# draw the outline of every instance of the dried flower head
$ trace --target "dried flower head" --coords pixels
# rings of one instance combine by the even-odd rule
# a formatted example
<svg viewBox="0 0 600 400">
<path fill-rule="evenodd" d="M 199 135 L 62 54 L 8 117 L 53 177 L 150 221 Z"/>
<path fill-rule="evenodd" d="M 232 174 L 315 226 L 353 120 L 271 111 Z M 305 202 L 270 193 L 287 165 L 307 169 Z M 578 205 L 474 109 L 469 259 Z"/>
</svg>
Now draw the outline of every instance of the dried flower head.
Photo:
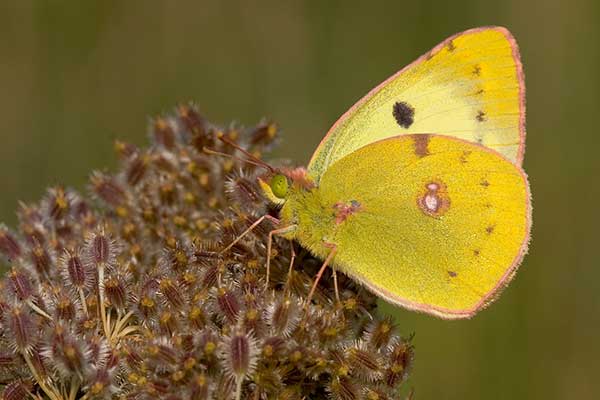
<svg viewBox="0 0 600 400">
<path fill-rule="evenodd" d="M 275 236 L 271 254 L 270 279 L 266 280 L 267 240 L 272 224 L 261 216 L 274 213 L 255 182 L 261 167 L 240 161 L 241 152 L 222 142 L 219 137 L 234 141 L 259 158 L 276 142 L 278 129 L 272 122 L 262 121 L 253 128 L 215 126 L 202 117 L 195 105 L 183 104 L 174 113 L 152 119 L 149 129 L 152 145 L 145 149 L 121 142 L 114 144 L 122 166 L 117 173 L 94 172 L 91 176 L 89 198 L 61 185 L 50 189 L 40 203 L 20 205 L 18 233 L 0 224 L 0 257 L 10 270 L 0 282 L 0 382 L 5 383 L 2 399 L 46 398 L 56 400 L 71 398 L 100 399 L 389 399 L 396 398 L 412 364 L 413 350 L 409 340 L 401 339 L 391 318 L 379 316 L 375 297 L 343 276 L 338 276 L 340 300 L 336 300 L 330 272 L 326 271 L 311 304 L 303 308 L 314 276 L 322 262 L 297 245 Z M 252 231 L 228 248 L 242 232 L 257 224 Z"/>
</svg>

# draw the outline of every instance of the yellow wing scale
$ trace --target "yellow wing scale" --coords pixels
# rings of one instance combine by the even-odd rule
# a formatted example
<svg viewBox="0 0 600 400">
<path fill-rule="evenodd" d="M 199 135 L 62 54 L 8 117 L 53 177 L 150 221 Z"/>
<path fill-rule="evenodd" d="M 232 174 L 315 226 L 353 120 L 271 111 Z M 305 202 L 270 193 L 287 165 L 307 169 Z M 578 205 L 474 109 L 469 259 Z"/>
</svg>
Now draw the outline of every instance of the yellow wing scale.
<svg viewBox="0 0 600 400">
<path fill-rule="evenodd" d="M 340 159 L 325 172 L 315 193 L 321 209 L 292 202 L 283 209 L 304 209 L 311 226 L 307 230 L 301 219 L 298 239 L 321 257 L 331 249 L 319 244 L 325 239 L 338 247 L 334 261 L 338 268 L 358 280 L 389 301 L 411 309 L 430 313 L 446 318 L 469 317 L 492 300 L 495 293 L 508 283 L 526 250 L 529 236 L 531 207 L 527 180 L 521 169 L 491 150 L 465 141 L 437 135 L 408 135 L 383 140 L 366 146 Z M 336 204 L 352 201 L 360 203 L 359 210 L 342 223 L 335 223 L 329 218 L 321 219 L 311 213 L 319 214 Z"/>
<path fill-rule="evenodd" d="M 523 74 L 516 42 L 506 29 L 498 27 L 490 27 L 470 30 L 451 37 L 410 65 L 378 86 L 356 104 L 336 122 L 315 152 L 307 169 L 317 183 L 328 168 L 344 156 L 372 142 L 396 135 L 432 132 L 452 136 L 481 144 L 496 150 L 510 160 L 520 165 L 523 157 L 525 133 L 524 123 L 525 111 Z"/>
</svg>

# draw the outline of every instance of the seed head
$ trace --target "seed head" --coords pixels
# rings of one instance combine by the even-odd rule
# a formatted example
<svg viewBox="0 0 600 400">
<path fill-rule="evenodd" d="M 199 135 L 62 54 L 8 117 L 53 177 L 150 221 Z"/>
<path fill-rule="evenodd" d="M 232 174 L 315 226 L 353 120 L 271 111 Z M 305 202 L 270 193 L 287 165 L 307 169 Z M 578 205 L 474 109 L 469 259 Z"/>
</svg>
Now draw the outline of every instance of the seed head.
<svg viewBox="0 0 600 400">
<path fill-rule="evenodd" d="M 236 332 L 225 338 L 221 350 L 221 358 L 224 366 L 230 374 L 238 379 L 248 376 L 253 372 L 256 366 L 257 345 L 252 333 Z"/>
<path fill-rule="evenodd" d="M 211 398 L 211 395 L 209 381 L 205 374 L 199 373 L 194 376 L 190 381 L 188 387 L 190 400 L 207 400 Z"/>
<path fill-rule="evenodd" d="M 0 376 L 5 388 L 3 398 L 17 399 L 54 393 L 54 397 L 87 395 L 91 399 L 284 399 L 395 399 L 412 365 L 413 350 L 409 340 L 401 340 L 391 319 L 378 315 L 375 297 L 340 273 L 338 279 L 340 302 L 336 298 L 331 271 L 326 270 L 310 305 L 303 307 L 314 278 L 322 263 L 299 245 L 274 235 L 271 255 L 266 254 L 269 232 L 277 227 L 265 218 L 242 238 L 238 237 L 267 213 L 277 216 L 278 211 L 268 204 L 256 180 L 262 169 L 239 160 L 248 156 L 219 138 L 231 141 L 260 159 L 276 141 L 277 127 L 268 120 L 247 129 L 239 125 L 215 126 L 202 117 L 195 106 L 184 104 L 173 113 L 156 118 L 150 124 L 151 147 L 143 148 L 120 142 L 114 145 L 121 164 L 114 174 L 94 172 L 90 179 L 91 198 L 62 187 L 50 188 L 41 203 L 19 205 L 19 232 L 0 226 L 0 255 L 11 267 L 0 283 Z M 236 159 L 208 154 L 206 148 L 231 155 Z M 268 256 L 271 262 L 268 288 L 265 265 Z M 297 255 L 290 271 L 292 244 Z"/>
<path fill-rule="evenodd" d="M 240 311 L 240 303 L 233 291 L 225 288 L 218 289 L 217 299 L 218 307 L 222 314 L 230 324 L 235 322 Z"/>
<path fill-rule="evenodd" d="M 253 212 L 261 209 L 264 205 L 264 201 L 263 196 L 257 182 L 257 177 L 253 174 L 246 173 L 240 170 L 239 172 L 233 174 L 227 179 L 225 188 L 230 199 L 234 202 L 241 205 L 242 209 L 247 212 Z"/>
<path fill-rule="evenodd" d="M 360 399 L 361 395 L 361 390 L 352 379 L 346 376 L 339 376 L 332 379 L 327 388 L 329 394 L 329 398 L 333 400 L 356 400 Z"/>
<path fill-rule="evenodd" d="M 129 293 L 127 285 L 128 280 L 124 277 L 117 274 L 112 274 L 109 278 L 105 280 L 104 287 L 106 297 L 109 302 L 116 310 L 121 311 L 125 311 L 129 301 Z"/>
<path fill-rule="evenodd" d="M 18 258 L 21 254 L 21 247 L 16 238 L 11 234 L 7 228 L 0 224 L 0 253 L 10 260 L 14 260 Z"/>
<path fill-rule="evenodd" d="M 2 400 L 24 400 L 30 398 L 30 391 L 32 387 L 32 383 L 28 380 L 16 380 L 16 381 L 9 383 L 4 389 L 2 393 Z"/>
<path fill-rule="evenodd" d="M 267 318 L 268 323 L 270 326 L 273 334 L 285 337 L 289 337 L 296 327 L 301 317 L 300 300 L 294 297 L 296 296 L 283 295 L 274 301 L 268 311 Z"/>
<path fill-rule="evenodd" d="M 99 172 L 92 173 L 91 182 L 91 187 L 93 192 L 100 200 L 104 201 L 107 205 L 115 207 L 123 204 L 125 200 L 125 191 L 115 179 Z"/>
<path fill-rule="evenodd" d="M 4 320 L 2 325 L 6 329 L 7 337 L 10 347 L 15 351 L 22 353 L 29 353 L 35 344 L 37 337 L 37 318 L 33 315 L 29 309 L 21 304 L 16 304 L 5 313 L 4 314 Z"/>
<path fill-rule="evenodd" d="M 136 185 L 141 182 L 148 169 L 149 157 L 144 155 L 134 154 L 130 158 L 127 162 L 126 169 L 125 171 L 127 184 L 132 187 Z"/>
<path fill-rule="evenodd" d="M 88 264 L 92 266 L 97 266 L 104 265 L 109 266 L 114 265 L 118 252 L 118 247 L 114 240 L 102 229 L 90 234 L 86 242 L 85 249 Z"/>
<path fill-rule="evenodd" d="M 60 258 L 59 263 L 61 270 L 61 275 L 65 283 L 70 286 L 77 289 L 89 288 L 93 281 L 93 276 L 92 271 L 82 262 L 81 250 L 68 251 L 70 250 L 65 250 L 62 257 Z"/>
<path fill-rule="evenodd" d="M 167 302 L 176 309 L 180 309 L 184 306 L 185 302 L 182 292 L 178 286 L 176 282 L 169 278 L 165 277 L 160 282 L 160 292 L 164 297 Z"/>
<path fill-rule="evenodd" d="M 47 346 L 42 350 L 41 354 L 43 358 L 54 370 L 54 372 L 64 378 L 69 378 L 75 375 L 82 379 L 87 376 L 91 372 L 92 366 L 90 359 L 90 349 L 88 344 L 83 338 L 77 337 L 70 332 L 68 327 L 61 325 L 57 325 L 53 334 L 52 334 Z"/>
<path fill-rule="evenodd" d="M 153 122 L 151 127 L 152 131 L 152 138 L 156 144 L 160 145 L 167 149 L 172 149 L 175 145 L 175 134 L 172 120 L 168 120 L 161 117 L 157 117 Z"/>
<path fill-rule="evenodd" d="M 264 144 L 268 144 L 272 142 L 276 137 L 278 132 L 278 128 L 276 124 L 271 122 L 263 121 L 254 128 L 250 130 L 250 143 L 253 145 Z"/>
<path fill-rule="evenodd" d="M 387 346 L 390 342 L 394 335 L 396 329 L 392 319 L 389 315 L 382 318 L 376 318 L 367 326 L 365 338 L 368 344 L 378 349 L 381 349 Z"/>
<path fill-rule="evenodd" d="M 13 267 L 8 275 L 9 279 L 9 287 L 14 295 L 19 300 L 30 300 L 34 294 L 34 289 L 32 285 L 32 280 L 30 275 L 25 269 Z"/>
<path fill-rule="evenodd" d="M 34 243 L 31 249 L 30 254 L 31 261 L 38 275 L 41 277 L 47 278 L 51 272 L 53 265 L 53 261 L 54 257 L 50 255 L 50 253 L 47 248 L 36 240 L 34 240 Z"/>
<path fill-rule="evenodd" d="M 365 341 L 358 341 L 345 348 L 345 358 L 351 371 L 354 376 L 358 376 L 369 381 L 376 381 L 380 380 L 383 374 L 382 362 L 381 362 L 380 357 L 375 349 L 369 348 Z"/>
<path fill-rule="evenodd" d="M 62 187 L 58 186 L 53 188 L 48 189 L 47 194 L 42 203 L 42 209 L 46 215 L 55 220 L 61 220 L 68 214 L 71 206 L 72 200 L 71 194 Z"/>
</svg>

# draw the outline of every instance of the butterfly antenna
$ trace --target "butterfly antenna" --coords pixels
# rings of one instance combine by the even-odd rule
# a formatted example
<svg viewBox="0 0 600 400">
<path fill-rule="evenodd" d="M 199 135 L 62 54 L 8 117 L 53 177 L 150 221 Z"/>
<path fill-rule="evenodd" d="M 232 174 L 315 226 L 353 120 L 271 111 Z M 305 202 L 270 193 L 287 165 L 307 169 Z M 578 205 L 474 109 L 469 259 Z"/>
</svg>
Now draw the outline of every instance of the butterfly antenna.
<svg viewBox="0 0 600 400">
<path fill-rule="evenodd" d="M 241 152 L 247 157 L 249 161 L 253 161 L 254 165 L 259 165 L 267 169 L 274 174 L 275 168 L 268 164 L 264 161 L 258 158 L 245 149 L 240 146 L 235 142 L 228 138 L 222 133 L 219 133 L 217 136 L 218 139 Z"/>
<path fill-rule="evenodd" d="M 265 165 L 265 163 L 257 162 L 256 162 L 252 160 L 240 158 L 233 155 L 221 152 L 211 149 L 207 147 L 203 147 L 203 151 L 208 154 L 216 155 L 224 157 L 229 158 L 245 163 L 269 169 L 271 172 L 270 166 Z"/>
</svg>

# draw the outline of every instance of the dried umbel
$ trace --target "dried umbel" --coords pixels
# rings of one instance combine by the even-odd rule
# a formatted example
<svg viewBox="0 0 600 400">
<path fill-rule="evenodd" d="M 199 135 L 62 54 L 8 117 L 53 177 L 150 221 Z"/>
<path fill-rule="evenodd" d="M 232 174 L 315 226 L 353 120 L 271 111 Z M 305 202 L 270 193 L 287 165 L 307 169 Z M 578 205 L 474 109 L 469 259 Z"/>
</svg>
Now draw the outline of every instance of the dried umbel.
<svg viewBox="0 0 600 400">
<path fill-rule="evenodd" d="M 396 399 L 411 365 L 413 353 L 410 342 L 401 338 L 390 318 L 377 315 L 376 298 L 348 279 L 339 275 L 339 302 L 334 293 L 331 276 L 327 271 L 309 305 L 304 306 L 313 279 L 322 262 L 294 243 L 276 237 L 272 248 L 269 281 L 266 276 L 267 238 L 274 226 L 269 218 L 256 222 L 265 215 L 278 213 L 269 207 L 256 183 L 261 167 L 240 162 L 238 151 L 217 138 L 222 134 L 259 158 L 270 148 L 278 133 L 275 125 L 265 121 L 250 129 L 233 126 L 224 128 L 209 124 L 192 105 L 181 105 L 174 115 L 157 117 L 150 125 L 152 145 L 145 150 L 119 141 L 115 146 L 122 166 L 114 176 L 103 172 L 92 173 L 89 198 L 62 187 L 50 188 L 41 203 L 20 206 L 18 232 L 0 224 L 0 256 L 9 270 L 0 284 L 0 377 L 4 399 L 112 399 Z M 254 223 L 256 227 L 232 246 L 228 246 Z M 235 156 L 231 158 L 207 153 L 206 149 Z"/>
</svg>

